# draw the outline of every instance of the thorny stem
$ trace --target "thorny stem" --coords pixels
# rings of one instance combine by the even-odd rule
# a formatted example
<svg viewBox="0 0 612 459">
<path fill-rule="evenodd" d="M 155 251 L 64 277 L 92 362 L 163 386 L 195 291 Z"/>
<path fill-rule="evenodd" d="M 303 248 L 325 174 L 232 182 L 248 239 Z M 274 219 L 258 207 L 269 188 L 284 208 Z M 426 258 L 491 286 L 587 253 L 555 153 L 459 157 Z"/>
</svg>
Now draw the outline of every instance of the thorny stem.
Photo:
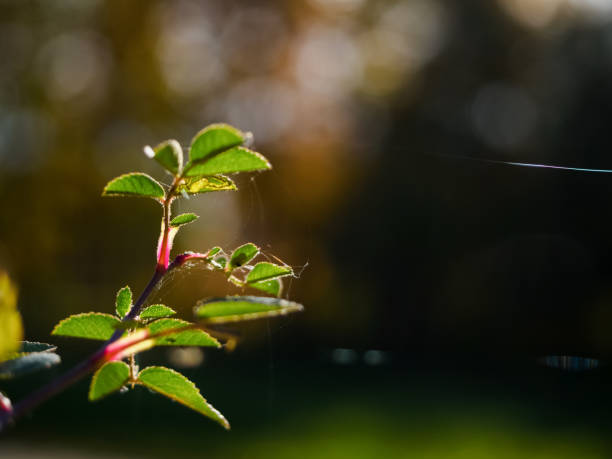
<svg viewBox="0 0 612 459">
<path fill-rule="evenodd" d="M 14 405 L 13 409 L 9 412 L 0 414 L 0 431 L 10 421 L 15 420 L 78 381 L 88 374 L 94 371 L 105 362 L 111 360 L 119 352 L 114 352 L 113 343 L 121 337 L 125 331 L 118 329 L 100 349 L 65 373 L 50 382 Z M 168 271 L 181 265 L 190 258 L 204 258 L 196 254 L 185 254 L 176 258 L 173 263 L 169 265 L 169 258 L 172 245 L 172 237 L 170 225 L 171 205 L 181 177 L 176 177 L 172 184 L 166 198 L 161 202 L 163 207 L 162 227 L 159 244 L 156 268 L 149 282 L 122 321 L 134 320 L 140 313 L 143 306 L 154 289 Z M 113 356 L 109 355 L 109 345 L 113 352 Z"/>
</svg>

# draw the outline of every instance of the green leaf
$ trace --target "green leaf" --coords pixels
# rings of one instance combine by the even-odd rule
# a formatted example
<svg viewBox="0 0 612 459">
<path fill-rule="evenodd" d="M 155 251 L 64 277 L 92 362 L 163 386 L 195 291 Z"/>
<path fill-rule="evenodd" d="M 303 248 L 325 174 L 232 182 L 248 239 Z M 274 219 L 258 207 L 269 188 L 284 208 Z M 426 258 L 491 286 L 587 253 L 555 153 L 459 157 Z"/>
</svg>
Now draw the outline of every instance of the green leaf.
<svg viewBox="0 0 612 459">
<path fill-rule="evenodd" d="M 106 396 L 120 389 L 128 381 L 130 372 L 129 367 L 127 364 L 121 361 L 117 361 L 113 362 L 107 362 L 95 372 L 91 381 L 88 397 L 90 401 L 94 401 Z"/>
<path fill-rule="evenodd" d="M 213 257 L 215 255 L 222 251 L 221 247 L 216 246 L 212 248 L 206 253 L 207 258 Z"/>
<path fill-rule="evenodd" d="M 225 268 L 227 264 L 227 259 L 223 256 L 219 256 L 210 262 L 214 266 L 219 269 L 225 269 Z"/>
<path fill-rule="evenodd" d="M 175 140 L 168 140 L 161 143 L 153 149 L 154 154 L 153 158 L 166 169 L 176 176 L 181 172 L 183 163 L 183 153 L 180 144 Z"/>
<path fill-rule="evenodd" d="M 237 190 L 235 183 L 228 177 L 221 175 L 215 175 L 207 177 L 193 177 L 184 179 L 184 183 L 177 188 L 179 193 L 185 192 L 188 194 L 197 194 L 220 191 L 230 191 Z"/>
<path fill-rule="evenodd" d="M 254 258 L 259 254 L 259 248 L 251 243 L 247 243 L 235 249 L 230 258 L 228 269 L 232 270 L 233 269 L 240 267 L 246 264 Z"/>
<path fill-rule="evenodd" d="M 247 276 L 246 281 L 249 284 L 260 282 L 271 279 L 286 276 L 294 274 L 292 268 L 288 266 L 282 266 L 266 262 L 261 262 L 256 264 Z"/>
<path fill-rule="evenodd" d="M 156 339 L 156 345 L 167 346 L 202 346 L 221 347 L 221 344 L 215 339 L 202 330 L 196 329 L 191 329 L 183 331 L 178 331 L 193 324 L 179 319 L 168 319 L 161 319 L 151 323 L 147 327 L 152 335 L 169 330 L 177 330 L 176 333 Z"/>
<path fill-rule="evenodd" d="M 186 406 L 212 419 L 220 424 L 226 429 L 230 428 L 228 421 L 224 418 L 222 414 L 209 404 L 202 396 L 194 383 L 181 374 L 173 370 L 164 367 L 152 366 L 144 369 L 139 373 L 138 378 L 139 382 L 146 387 Z"/>
<path fill-rule="evenodd" d="M 176 311 L 162 304 L 157 304 L 146 307 L 139 315 L 140 319 L 155 319 L 168 317 L 176 314 Z"/>
<path fill-rule="evenodd" d="M 116 328 L 120 324 L 120 320 L 113 316 L 108 314 L 92 312 L 73 315 L 63 320 L 56 325 L 51 334 L 58 336 L 62 336 L 84 338 L 98 340 L 108 340 L 113 334 Z"/>
<path fill-rule="evenodd" d="M 128 313 L 132 305 L 132 294 L 131 290 L 128 285 L 118 291 L 116 299 L 116 312 L 119 317 L 122 318 Z"/>
<path fill-rule="evenodd" d="M 109 182 L 105 187 L 102 194 L 104 196 L 125 196 L 148 197 L 158 199 L 162 199 L 166 196 L 163 187 L 149 175 L 142 173 L 129 173 L 120 176 Z"/>
<path fill-rule="evenodd" d="M 260 290 L 264 292 L 276 296 L 280 296 L 282 289 L 282 281 L 279 279 L 273 279 L 271 280 L 257 282 L 249 284 L 250 287 Z"/>
<path fill-rule="evenodd" d="M 198 219 L 200 217 L 193 213 L 185 213 L 177 216 L 170 221 L 170 226 L 173 227 L 179 227 L 183 225 L 185 225 L 194 221 Z"/>
<path fill-rule="evenodd" d="M 0 270 L 0 361 L 2 361 L 19 348 L 19 343 L 23 336 L 23 329 L 21 317 L 16 307 L 17 303 L 17 289 L 6 273 Z"/>
<path fill-rule="evenodd" d="M 190 163 L 202 160 L 208 156 L 214 155 L 226 150 L 243 144 L 245 140 L 245 135 L 239 130 L 229 125 L 221 123 L 217 123 L 208 126 L 198 132 L 192 141 L 189 154 Z"/>
<path fill-rule="evenodd" d="M 25 354 L 4 362 L 0 363 L 0 379 L 10 379 L 22 376 L 40 370 L 49 368 L 60 363 L 61 359 L 59 355 L 53 352 L 43 351 L 45 352 L 35 352 Z"/>
<path fill-rule="evenodd" d="M 246 172 L 271 169 L 271 165 L 265 157 L 259 153 L 243 147 L 235 147 L 204 160 L 193 164 L 186 170 L 185 175 L 189 177 L 196 176 L 221 174 L 230 173 Z"/>
<path fill-rule="evenodd" d="M 195 309 L 195 313 L 198 318 L 207 323 L 221 323 L 242 321 L 282 315 L 303 310 L 303 306 L 297 303 L 276 298 L 248 296 L 232 296 L 234 297 L 215 298 L 202 301 L 197 304 Z"/>
</svg>

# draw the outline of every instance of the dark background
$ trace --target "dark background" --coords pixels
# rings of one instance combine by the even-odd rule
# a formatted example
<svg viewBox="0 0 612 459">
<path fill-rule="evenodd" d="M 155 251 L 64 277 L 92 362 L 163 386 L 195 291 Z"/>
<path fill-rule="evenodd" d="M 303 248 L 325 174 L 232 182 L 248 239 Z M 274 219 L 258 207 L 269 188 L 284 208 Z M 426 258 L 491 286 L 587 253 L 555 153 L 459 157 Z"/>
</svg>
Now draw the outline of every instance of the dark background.
<svg viewBox="0 0 612 459">
<path fill-rule="evenodd" d="M 225 121 L 254 133 L 256 148 L 272 160 L 274 171 L 238 179 L 241 191 L 203 196 L 178 205 L 203 216 L 177 236 L 177 250 L 204 250 L 218 244 L 229 250 L 249 240 L 296 268 L 301 275 L 286 286 L 285 296 L 305 304 L 304 314 L 238 327 L 244 337 L 235 353 L 205 352 L 203 365 L 183 370 L 234 426 L 229 435 L 207 420 L 140 390 L 88 405 L 85 382 L 40 408 L 0 439 L 0 452 L 17 457 L 93 456 L 278 457 L 609 457 L 612 301 L 609 199 L 612 185 L 611 174 L 513 166 L 502 162 L 520 162 L 611 170 L 609 123 L 612 113 L 612 4 L 606 0 L 390 1 L 343 0 L 298 2 L 88 1 L 0 1 L 0 263 L 18 283 L 27 339 L 56 342 L 65 362 L 60 369 L 2 387 L 15 400 L 94 349 L 94 345 L 48 336 L 54 324 L 68 314 L 92 310 L 112 312 L 115 292 L 127 283 L 137 292 L 145 286 L 153 268 L 160 210 L 152 201 L 99 198 L 105 182 L 121 173 L 141 169 L 164 180 L 163 172 L 142 154 L 143 146 L 176 137 L 186 148 L 195 132 L 210 122 Z M 198 298 L 238 291 L 203 269 L 192 268 L 170 279 L 153 299 L 177 308 L 186 319 Z M 597 358 L 601 366 L 589 372 L 566 372 L 538 364 L 540 357 L 558 354 Z M 158 352 L 142 355 L 142 363 L 176 361 L 178 355 Z"/>
</svg>

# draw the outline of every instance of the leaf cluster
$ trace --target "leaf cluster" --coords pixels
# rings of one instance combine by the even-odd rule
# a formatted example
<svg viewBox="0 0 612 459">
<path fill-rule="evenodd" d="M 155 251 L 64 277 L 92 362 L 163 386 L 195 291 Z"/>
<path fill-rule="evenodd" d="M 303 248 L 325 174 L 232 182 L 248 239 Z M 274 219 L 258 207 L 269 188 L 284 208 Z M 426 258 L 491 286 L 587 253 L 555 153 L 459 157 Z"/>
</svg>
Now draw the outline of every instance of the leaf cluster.
<svg viewBox="0 0 612 459">
<path fill-rule="evenodd" d="M 210 329 L 212 325 L 277 316 L 303 310 L 301 305 L 279 298 L 282 293 L 282 278 L 294 275 L 291 266 L 256 260 L 262 253 L 254 243 L 245 243 L 228 254 L 219 247 L 214 247 L 204 254 L 190 252 L 177 256 L 172 264 L 167 264 L 173 239 L 181 227 L 199 219 L 195 213 L 184 213 L 171 218 L 172 203 L 175 199 L 220 191 L 233 191 L 238 188 L 228 175 L 270 169 L 271 165 L 263 155 L 245 146 L 251 135 L 226 124 L 212 124 L 196 134 L 192 141 L 186 159 L 177 140 L 167 140 L 154 147 L 145 147 L 145 154 L 161 165 L 173 178 L 172 185 L 164 186 L 149 175 L 139 172 L 124 174 L 110 181 L 103 190 L 103 196 L 131 196 L 152 198 L 163 205 L 162 230 L 158 247 L 158 265 L 156 273 L 162 276 L 176 265 L 191 258 L 203 259 L 211 269 L 224 275 L 229 282 L 244 289 L 253 289 L 271 296 L 233 296 L 200 300 L 195 306 L 193 322 L 176 318 L 176 311 L 167 305 L 157 304 L 145 306 L 140 299 L 134 302 L 131 289 L 126 286 L 117 291 L 113 313 L 91 312 L 73 315 L 59 322 L 52 331 L 52 335 L 106 341 L 107 345 L 90 384 L 89 400 L 98 400 L 115 392 L 141 386 L 165 396 L 214 420 L 229 429 L 229 423 L 200 393 L 195 384 L 179 373 L 169 368 L 154 366 L 139 369 L 135 362 L 134 355 L 157 346 L 192 346 L 222 348 L 216 332 Z"/>
</svg>

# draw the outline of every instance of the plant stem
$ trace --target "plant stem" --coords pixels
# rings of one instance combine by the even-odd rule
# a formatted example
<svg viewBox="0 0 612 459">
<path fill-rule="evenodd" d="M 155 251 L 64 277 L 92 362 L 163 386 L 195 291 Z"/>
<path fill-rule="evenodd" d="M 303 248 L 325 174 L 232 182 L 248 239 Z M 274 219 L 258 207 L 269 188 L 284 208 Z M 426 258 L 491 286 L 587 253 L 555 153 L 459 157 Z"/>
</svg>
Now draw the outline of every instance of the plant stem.
<svg viewBox="0 0 612 459">
<path fill-rule="evenodd" d="M 108 359 L 107 351 L 110 345 L 119 339 L 125 331 L 117 329 L 106 343 L 92 355 L 62 375 L 58 377 L 17 403 L 10 412 L 0 415 L 0 431 L 9 419 L 13 421 L 78 381 L 88 374 L 94 371 Z M 162 229 L 160 237 L 159 250 L 156 268 L 151 279 L 129 311 L 122 321 L 134 320 L 140 313 L 144 304 L 156 286 L 168 271 L 170 250 L 172 244 L 169 224 L 171 211 L 171 204 L 180 179 L 176 177 L 166 197 L 162 203 L 163 208 Z"/>
</svg>

